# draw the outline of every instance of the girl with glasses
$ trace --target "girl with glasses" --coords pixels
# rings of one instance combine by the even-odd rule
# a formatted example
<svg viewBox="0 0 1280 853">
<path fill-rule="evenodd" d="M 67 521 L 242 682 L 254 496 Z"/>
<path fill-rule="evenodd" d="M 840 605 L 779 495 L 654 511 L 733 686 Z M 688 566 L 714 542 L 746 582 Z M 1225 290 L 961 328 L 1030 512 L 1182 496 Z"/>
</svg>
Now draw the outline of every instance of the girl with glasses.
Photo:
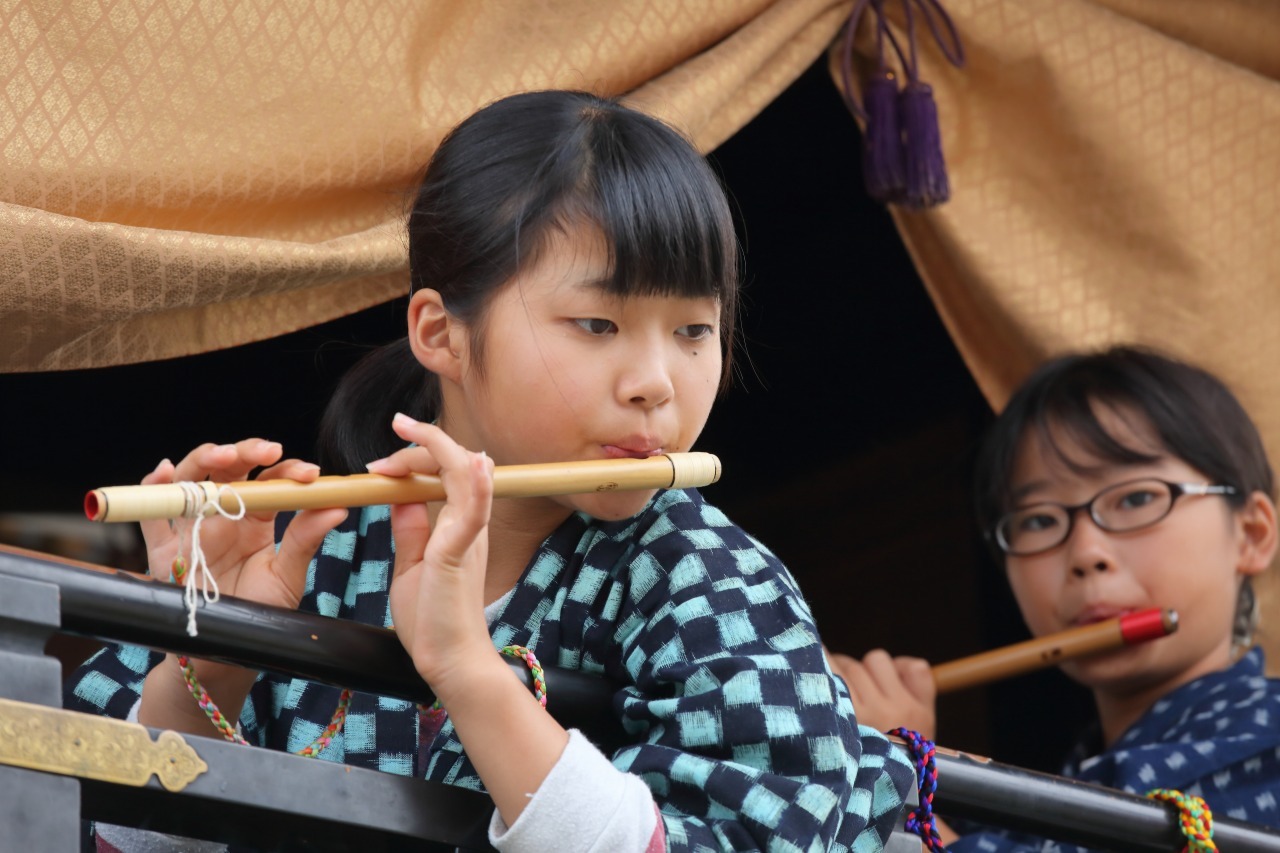
<svg viewBox="0 0 1280 853">
<path fill-rule="evenodd" d="M 1253 421 L 1222 382 L 1203 370 L 1148 350 L 1122 347 L 1099 353 L 1067 355 L 1045 364 L 1017 391 L 993 425 L 977 457 L 976 500 L 981 523 L 1004 566 L 1014 595 L 1031 634 L 1041 636 L 1148 608 L 1173 608 L 1179 613 L 1179 630 L 1166 638 L 1064 663 L 1063 671 L 1094 694 L 1098 725 L 1081 740 L 1064 767 L 1064 775 L 1137 793 L 1164 787 L 1203 797 L 1214 814 L 1280 827 L 1280 681 L 1265 678 L 1263 653 L 1251 643 L 1258 615 L 1252 580 L 1268 568 L 1278 547 L 1273 473 Z M 934 690 L 927 662 L 873 651 L 860 661 L 839 654 L 831 657 L 850 687 L 861 721 L 885 730 L 897 725 L 934 727 Z M 952 841 L 952 850 L 1040 849 L 1044 840 L 977 831 Z"/>
</svg>

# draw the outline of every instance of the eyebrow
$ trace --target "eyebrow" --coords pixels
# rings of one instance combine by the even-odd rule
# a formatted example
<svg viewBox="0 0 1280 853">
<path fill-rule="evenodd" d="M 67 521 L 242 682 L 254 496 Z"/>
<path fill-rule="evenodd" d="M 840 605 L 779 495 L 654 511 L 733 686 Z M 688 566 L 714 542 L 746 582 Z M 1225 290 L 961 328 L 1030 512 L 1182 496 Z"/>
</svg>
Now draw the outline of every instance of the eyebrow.
<svg viewBox="0 0 1280 853">
<path fill-rule="evenodd" d="M 1011 503 L 1017 503 L 1028 495 L 1034 492 L 1048 487 L 1050 481 L 1042 480 L 1038 480 L 1023 485 L 1011 491 L 1009 497 Z"/>
<path fill-rule="evenodd" d="M 1010 503 L 1014 504 L 1025 498 L 1030 494 L 1039 490 L 1048 488 L 1051 484 L 1051 480 L 1037 480 L 1022 485 L 1010 491 L 1009 496 Z M 1128 463 L 1110 463 L 1121 470 L 1131 471 L 1154 465 L 1166 459 L 1166 455 L 1161 455 L 1149 463 L 1142 462 Z M 1159 474 L 1151 474 L 1150 476 L 1158 478 Z"/>
</svg>

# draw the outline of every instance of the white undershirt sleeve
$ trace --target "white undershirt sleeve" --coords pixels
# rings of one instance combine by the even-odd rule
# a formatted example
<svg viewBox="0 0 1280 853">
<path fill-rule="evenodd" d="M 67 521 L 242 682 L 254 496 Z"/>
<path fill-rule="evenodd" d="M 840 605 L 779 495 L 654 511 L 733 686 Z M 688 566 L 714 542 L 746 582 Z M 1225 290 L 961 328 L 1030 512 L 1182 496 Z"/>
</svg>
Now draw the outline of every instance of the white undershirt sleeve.
<svg viewBox="0 0 1280 853">
<path fill-rule="evenodd" d="M 489 840 L 501 853 L 532 853 L 536 851 L 556 850 L 565 853 L 642 853 L 665 849 L 665 835 L 652 793 L 639 777 L 619 770 L 578 730 L 569 730 L 570 739 L 563 753 L 514 824 L 508 828 L 495 809 L 489 830 Z"/>
</svg>

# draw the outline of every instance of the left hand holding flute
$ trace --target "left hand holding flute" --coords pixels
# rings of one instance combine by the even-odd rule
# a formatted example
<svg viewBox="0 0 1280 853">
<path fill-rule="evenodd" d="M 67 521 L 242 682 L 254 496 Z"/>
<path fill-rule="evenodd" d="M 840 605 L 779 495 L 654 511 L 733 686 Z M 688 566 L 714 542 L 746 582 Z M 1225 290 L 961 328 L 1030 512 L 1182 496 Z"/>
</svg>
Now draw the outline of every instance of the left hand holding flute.
<svg viewBox="0 0 1280 853">
<path fill-rule="evenodd" d="M 298 513 L 289 525 L 277 550 L 275 546 L 275 513 L 248 513 L 238 521 L 215 514 L 200 520 L 199 543 L 217 593 L 293 609 L 301 600 L 308 564 L 326 534 L 346 517 L 346 509 L 325 509 Z M 166 459 L 141 481 L 145 485 L 207 480 L 220 484 L 245 479 L 254 468 L 264 467 L 260 477 L 310 481 L 319 474 L 317 466 L 296 459 L 282 460 L 281 444 L 252 437 L 233 444 L 205 444 L 194 449 L 175 465 Z M 172 659 L 152 670 L 145 681 L 138 718 L 143 724 L 201 734 L 209 733 L 209 721 L 189 694 L 179 667 Z M 150 574 L 157 579 L 169 579 L 177 559 L 191 561 L 194 521 L 171 524 L 164 520 L 142 521 Z M 215 697 L 232 726 L 257 673 L 213 661 L 193 661 L 200 682 Z M 204 590 L 204 578 L 196 576 L 196 590 Z M 187 565 L 184 571 L 194 573 L 198 567 Z"/>
<path fill-rule="evenodd" d="M 200 542 L 211 573 L 221 593 L 262 603 L 294 609 L 301 599 L 308 564 L 326 534 L 346 517 L 345 508 L 299 512 L 290 523 L 277 551 L 275 544 L 275 513 L 247 513 L 243 519 L 237 520 L 212 515 L 202 520 Z M 287 479 L 302 483 L 314 480 L 319 475 L 319 466 L 297 459 L 282 460 L 281 444 L 252 437 L 233 444 L 205 444 L 194 449 L 175 465 L 166 459 L 141 481 L 145 485 L 208 480 L 217 484 L 245 480 L 253 469 L 262 467 L 259 479 Z M 163 580 L 169 578 L 176 557 L 190 561 L 191 521 L 173 524 L 162 520 L 141 521 L 140 525 L 147 548 L 150 575 Z"/>
<path fill-rule="evenodd" d="M 883 731 L 902 726 L 911 729 L 932 740 L 936 733 L 936 701 L 937 691 L 929 662 L 921 658 L 904 656 L 894 657 L 882 649 L 874 649 L 860 661 L 848 655 L 828 652 L 828 659 L 833 671 L 844 679 L 849 689 L 858 723 Z"/>
</svg>

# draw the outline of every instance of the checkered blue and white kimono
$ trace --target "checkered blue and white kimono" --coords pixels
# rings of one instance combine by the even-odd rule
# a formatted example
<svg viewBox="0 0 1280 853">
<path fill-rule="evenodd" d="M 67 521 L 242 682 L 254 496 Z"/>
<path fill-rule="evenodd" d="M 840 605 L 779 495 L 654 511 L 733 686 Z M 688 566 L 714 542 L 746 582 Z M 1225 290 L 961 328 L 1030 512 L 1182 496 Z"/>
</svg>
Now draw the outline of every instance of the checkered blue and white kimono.
<svg viewBox="0 0 1280 853">
<path fill-rule="evenodd" d="M 661 491 L 639 516 L 606 523 L 575 513 L 543 543 L 491 624 L 494 645 L 526 645 L 546 664 L 596 674 L 618 685 L 611 707 L 632 741 L 611 755 L 614 766 L 643 778 L 655 795 L 670 850 L 877 851 L 902 819 L 902 803 L 915 778 L 910 762 L 878 732 L 858 725 L 844 684 L 829 672 L 809 608 L 781 561 L 692 490 Z M 419 745 L 420 714 L 412 702 L 356 693 L 342 732 L 319 757 L 481 790 L 481 782 L 449 723 Z M 327 538 L 310 568 L 301 610 L 383 626 L 390 625 L 387 591 L 394 557 L 386 506 L 356 512 Z M 239 717 L 246 739 L 261 746 L 296 752 L 311 743 L 327 724 L 339 698 L 337 688 L 264 673 Z M 68 686 L 67 707 L 123 717 L 136 704 L 144 674 L 162 658 L 137 648 L 110 648 L 89 661 Z"/>
<path fill-rule="evenodd" d="M 1063 775 L 1141 795 L 1155 788 L 1175 789 L 1204 799 L 1214 815 L 1280 828 L 1280 680 L 1264 678 L 1264 653 L 1256 647 L 1225 671 L 1216 672 L 1179 687 L 1158 702 L 1137 722 L 1110 748 L 1099 753 L 1096 733 L 1076 746 L 1063 771 Z M 1027 850 L 1048 853 L 1079 853 L 1086 848 L 1002 832 L 978 832 L 965 835 L 947 848 L 955 853 L 1020 853 Z"/>
</svg>

